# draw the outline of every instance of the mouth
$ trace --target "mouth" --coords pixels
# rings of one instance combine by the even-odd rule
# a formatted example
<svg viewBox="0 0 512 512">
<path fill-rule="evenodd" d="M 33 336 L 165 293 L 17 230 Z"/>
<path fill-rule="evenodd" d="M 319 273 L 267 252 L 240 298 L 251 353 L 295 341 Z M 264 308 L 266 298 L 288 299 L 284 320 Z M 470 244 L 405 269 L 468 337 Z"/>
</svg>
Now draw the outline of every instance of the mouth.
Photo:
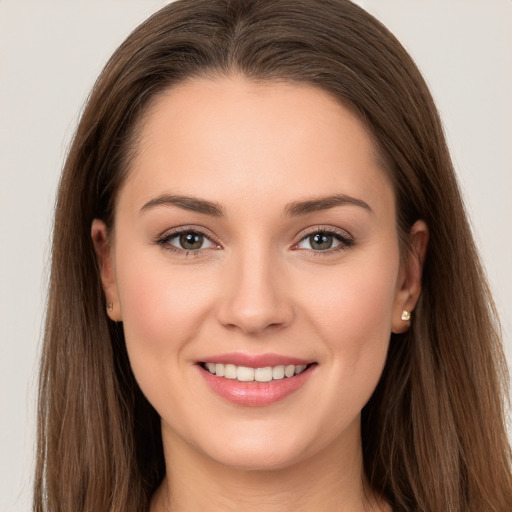
<svg viewBox="0 0 512 512">
<path fill-rule="evenodd" d="M 244 406 L 265 406 L 279 401 L 298 391 L 305 386 L 309 379 L 315 372 L 318 363 L 290 359 L 286 361 L 281 357 L 270 358 L 266 357 L 251 359 L 234 356 L 223 358 L 215 357 L 215 361 L 203 361 L 196 363 L 202 377 L 213 392 L 232 404 Z M 243 359 L 235 361 L 233 359 Z"/>
<path fill-rule="evenodd" d="M 240 382 L 268 382 L 291 378 L 302 373 L 316 363 L 304 364 L 294 365 L 296 364 L 269 366 L 254 368 L 246 366 L 239 366 L 234 364 L 224 363 L 202 362 L 201 367 L 213 375 Z"/>
</svg>

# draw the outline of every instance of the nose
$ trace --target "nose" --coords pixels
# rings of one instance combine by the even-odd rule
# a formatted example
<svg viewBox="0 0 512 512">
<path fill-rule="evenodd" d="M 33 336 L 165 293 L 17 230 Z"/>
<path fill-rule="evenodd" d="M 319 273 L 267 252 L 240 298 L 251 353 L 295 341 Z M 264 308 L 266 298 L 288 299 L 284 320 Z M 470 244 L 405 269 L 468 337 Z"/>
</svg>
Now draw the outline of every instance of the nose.
<svg viewBox="0 0 512 512">
<path fill-rule="evenodd" d="M 239 330 L 247 335 L 259 335 L 287 327 L 293 320 L 294 312 L 285 271 L 271 257 L 259 254 L 241 258 L 234 258 L 229 264 L 229 269 L 224 274 L 222 287 L 224 291 L 217 312 L 219 322 L 226 328 Z"/>
</svg>

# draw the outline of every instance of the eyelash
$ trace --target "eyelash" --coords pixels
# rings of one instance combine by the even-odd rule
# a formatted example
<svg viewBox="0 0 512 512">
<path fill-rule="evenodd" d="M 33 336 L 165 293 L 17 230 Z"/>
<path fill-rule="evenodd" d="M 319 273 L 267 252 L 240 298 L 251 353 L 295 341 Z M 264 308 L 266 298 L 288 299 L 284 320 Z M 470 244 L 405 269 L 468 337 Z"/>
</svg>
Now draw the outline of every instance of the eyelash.
<svg viewBox="0 0 512 512">
<path fill-rule="evenodd" d="M 320 227 L 316 226 L 302 235 L 299 241 L 292 246 L 292 250 L 307 250 L 315 256 L 323 256 L 332 254 L 336 252 L 348 249 L 355 245 L 354 239 L 347 233 L 343 231 L 325 227 Z M 156 243 L 164 249 L 186 257 L 195 257 L 199 256 L 205 251 L 212 247 L 196 249 L 185 249 L 177 247 L 170 243 L 170 241 L 186 234 L 197 235 L 202 237 L 214 246 L 213 248 L 217 249 L 221 247 L 219 243 L 215 241 L 213 237 L 196 228 L 186 228 L 181 228 L 157 238 Z M 331 236 L 339 242 L 339 245 L 323 250 L 301 249 L 297 246 L 310 237 L 317 234 Z"/>
<path fill-rule="evenodd" d="M 217 243 L 211 235 L 209 235 L 198 229 L 190 227 L 184 227 L 171 232 L 159 237 L 155 242 L 165 250 L 187 257 L 196 257 L 202 255 L 204 251 L 210 249 L 210 247 L 199 249 L 186 249 L 177 247 L 170 243 L 170 241 L 177 238 L 183 235 L 188 235 L 188 234 L 201 236 L 207 241 L 215 247 L 212 247 L 216 249 L 220 248 L 220 244 Z"/>
<path fill-rule="evenodd" d="M 349 233 L 331 227 L 315 226 L 302 235 L 299 241 L 293 245 L 292 249 L 297 250 L 301 250 L 298 246 L 307 239 L 317 234 L 331 236 L 339 242 L 337 246 L 323 250 L 303 249 L 302 250 L 307 250 L 315 256 L 327 256 L 340 251 L 346 250 L 354 246 L 356 242 Z"/>
</svg>

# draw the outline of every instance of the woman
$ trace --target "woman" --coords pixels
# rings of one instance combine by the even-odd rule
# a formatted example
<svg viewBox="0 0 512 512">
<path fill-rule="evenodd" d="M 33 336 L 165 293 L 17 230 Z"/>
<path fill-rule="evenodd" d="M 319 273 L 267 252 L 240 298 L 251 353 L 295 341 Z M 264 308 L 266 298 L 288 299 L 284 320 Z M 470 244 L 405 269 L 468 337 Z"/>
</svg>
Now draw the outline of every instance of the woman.
<svg viewBox="0 0 512 512">
<path fill-rule="evenodd" d="M 512 503 L 510 455 L 504 424 L 503 397 L 505 370 L 494 310 L 470 233 L 436 110 L 426 85 L 406 52 L 386 29 L 356 5 L 340 0 L 261 1 L 181 0 L 166 7 L 143 24 L 118 48 L 97 82 L 81 120 L 63 172 L 56 211 L 51 283 L 40 385 L 39 459 L 36 477 L 35 510 L 337 510 L 506 511 Z"/>
</svg>

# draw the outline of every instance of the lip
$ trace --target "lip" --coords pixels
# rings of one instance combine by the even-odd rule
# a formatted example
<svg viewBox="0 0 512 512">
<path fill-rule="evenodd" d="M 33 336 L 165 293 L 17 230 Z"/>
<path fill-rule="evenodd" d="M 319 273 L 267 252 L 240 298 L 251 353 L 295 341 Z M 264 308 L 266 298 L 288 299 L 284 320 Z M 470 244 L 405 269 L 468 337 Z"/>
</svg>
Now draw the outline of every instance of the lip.
<svg viewBox="0 0 512 512">
<path fill-rule="evenodd" d="M 243 366 L 253 368 L 261 368 L 270 366 L 287 365 L 307 365 L 313 363 L 314 361 L 308 360 L 282 355 L 270 353 L 260 354 L 249 354 L 238 352 L 233 353 L 219 354 L 216 355 L 207 356 L 203 359 L 198 360 L 197 363 L 201 363 L 208 362 L 222 364 L 233 364 L 237 366 Z"/>
<path fill-rule="evenodd" d="M 251 355 L 239 353 L 232 353 L 208 357 L 199 362 L 196 366 L 200 374 L 211 390 L 221 397 L 234 404 L 251 407 L 260 407 L 272 404 L 284 399 L 302 388 L 313 374 L 317 365 L 312 361 L 297 358 L 274 354 Z M 235 379 L 229 379 L 212 374 L 201 365 L 202 362 L 222 363 L 255 368 L 282 365 L 308 365 L 308 368 L 298 375 L 268 382 L 241 382 Z"/>
</svg>

